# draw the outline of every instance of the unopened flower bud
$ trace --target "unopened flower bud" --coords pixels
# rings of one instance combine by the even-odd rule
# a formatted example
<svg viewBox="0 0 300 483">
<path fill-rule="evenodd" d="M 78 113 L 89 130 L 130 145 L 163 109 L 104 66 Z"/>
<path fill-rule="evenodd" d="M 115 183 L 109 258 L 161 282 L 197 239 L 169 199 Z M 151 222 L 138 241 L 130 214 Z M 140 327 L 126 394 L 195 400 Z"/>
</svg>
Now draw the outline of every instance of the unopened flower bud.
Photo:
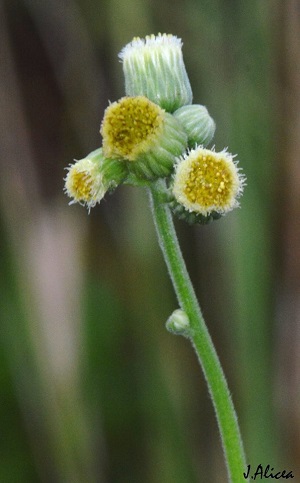
<svg viewBox="0 0 300 483">
<path fill-rule="evenodd" d="M 173 333 L 177 335 L 182 335 L 186 337 L 190 337 L 190 324 L 189 319 L 187 315 L 183 310 L 179 309 L 176 309 L 171 315 L 168 319 L 166 323 L 166 327 L 168 331 Z"/>
<path fill-rule="evenodd" d="M 156 36 L 152 34 L 144 39 L 137 37 L 124 47 L 119 56 L 123 64 L 123 68 L 125 79 L 125 91 L 127 96 L 133 96 L 144 95 L 167 111 L 172 112 L 184 105 L 192 103 L 192 91 L 185 67 L 182 54 L 182 41 L 175 36 L 166 34 L 160 34 Z"/>
<path fill-rule="evenodd" d="M 206 146 L 210 143 L 213 138 L 215 131 L 216 126 L 214 121 L 208 112 L 206 107 L 202 105 L 188 105 L 180 108 L 173 113 L 174 117 L 176 117 L 180 122 L 188 136 L 188 143 L 190 148 L 193 148 L 197 145 L 201 145 Z"/>
</svg>

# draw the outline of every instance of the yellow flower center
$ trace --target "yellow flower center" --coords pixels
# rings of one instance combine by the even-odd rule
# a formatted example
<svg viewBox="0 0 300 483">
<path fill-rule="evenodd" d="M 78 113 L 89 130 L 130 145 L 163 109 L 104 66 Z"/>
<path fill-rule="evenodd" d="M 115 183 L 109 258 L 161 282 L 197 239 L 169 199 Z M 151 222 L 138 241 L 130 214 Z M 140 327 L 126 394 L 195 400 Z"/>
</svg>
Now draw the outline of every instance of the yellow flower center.
<svg viewBox="0 0 300 483">
<path fill-rule="evenodd" d="M 70 168 L 66 178 L 65 188 L 66 192 L 70 197 L 74 199 L 74 202 L 82 202 L 91 205 L 95 200 L 95 188 L 99 182 L 99 175 L 96 170 L 94 164 L 88 159 L 82 159 L 72 166 Z"/>
<path fill-rule="evenodd" d="M 90 202 L 93 197 L 92 190 L 91 185 L 92 187 L 92 179 L 90 173 L 83 171 L 78 171 L 74 166 L 69 172 L 66 182 L 66 188 L 68 193 L 72 197 L 77 201 Z"/>
<path fill-rule="evenodd" d="M 106 157 L 123 157 L 131 161 L 135 160 L 139 154 L 143 153 L 148 151 L 156 141 L 162 130 L 164 121 L 164 111 L 158 106 L 143 96 L 125 97 L 119 101 L 110 105 L 106 110 L 102 124 L 101 131 L 103 138 L 103 151 Z"/>
<path fill-rule="evenodd" d="M 236 174 L 228 164 L 225 159 L 215 156 L 213 152 L 212 154 L 200 154 L 197 158 L 192 161 L 187 179 L 185 183 L 184 192 L 188 200 L 192 203 L 196 203 L 205 209 L 215 206 L 221 209 L 225 208 L 231 200 L 233 195 L 233 188 L 236 183 Z"/>
</svg>

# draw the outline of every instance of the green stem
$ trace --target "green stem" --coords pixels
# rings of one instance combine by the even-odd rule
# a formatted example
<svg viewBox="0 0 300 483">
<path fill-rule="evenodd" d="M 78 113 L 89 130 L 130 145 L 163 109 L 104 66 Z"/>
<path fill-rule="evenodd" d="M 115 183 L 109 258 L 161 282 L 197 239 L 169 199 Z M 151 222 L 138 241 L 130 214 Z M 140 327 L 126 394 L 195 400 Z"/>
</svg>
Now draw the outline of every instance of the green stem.
<svg viewBox="0 0 300 483">
<path fill-rule="evenodd" d="M 151 203 L 153 216 L 160 244 L 181 309 L 186 313 L 190 321 L 190 338 L 205 376 L 213 403 L 218 423 L 230 483 L 240 483 L 245 480 L 243 474 L 246 470 L 245 456 L 236 414 L 226 380 L 218 357 L 201 312 L 178 242 L 170 210 L 165 201 L 164 193 L 166 189 L 165 181 L 159 180 L 150 185 Z"/>
</svg>

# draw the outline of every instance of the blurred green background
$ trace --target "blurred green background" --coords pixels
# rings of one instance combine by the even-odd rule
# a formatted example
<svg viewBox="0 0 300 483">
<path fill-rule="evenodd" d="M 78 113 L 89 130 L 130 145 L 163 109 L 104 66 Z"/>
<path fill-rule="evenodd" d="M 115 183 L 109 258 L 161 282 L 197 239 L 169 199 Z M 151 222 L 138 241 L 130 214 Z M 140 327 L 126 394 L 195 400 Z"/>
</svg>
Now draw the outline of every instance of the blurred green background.
<svg viewBox="0 0 300 483">
<path fill-rule="evenodd" d="M 0 57 L 1 61 L 0 114 L 0 272 L 0 482 L 7 483 L 120 483 L 225 483 L 226 472 L 214 414 L 203 376 L 188 340 L 168 334 L 163 324 L 177 305 L 156 240 L 146 191 L 123 186 L 88 214 L 84 208 L 69 204 L 63 193 L 64 168 L 75 158 L 81 158 L 100 145 L 99 126 L 109 100 L 114 101 L 124 95 L 122 69 L 116 54 L 134 37 L 160 32 L 173 33 L 184 40 L 184 59 L 194 92 L 194 102 L 206 105 L 217 125 L 215 144 L 218 151 L 226 147 L 237 156 L 248 178 L 241 209 L 208 226 L 191 227 L 176 222 L 182 247 L 207 323 L 225 371 L 239 417 L 249 465 L 262 464 L 293 471 L 296 481 L 300 481 L 300 166 L 300 12 L 298 0 L 191 0 L 179 1 L 97 0 L 0 0 Z"/>
</svg>

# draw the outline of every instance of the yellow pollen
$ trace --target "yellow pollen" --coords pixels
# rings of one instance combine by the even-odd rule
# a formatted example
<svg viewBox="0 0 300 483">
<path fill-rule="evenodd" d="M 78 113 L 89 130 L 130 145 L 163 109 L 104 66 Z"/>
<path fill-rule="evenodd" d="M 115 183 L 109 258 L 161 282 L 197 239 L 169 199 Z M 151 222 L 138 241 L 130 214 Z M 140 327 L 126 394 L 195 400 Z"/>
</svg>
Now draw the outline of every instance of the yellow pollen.
<svg viewBox="0 0 300 483">
<path fill-rule="evenodd" d="M 196 203 L 208 211 L 213 205 L 222 209 L 227 206 L 232 197 L 232 193 L 235 180 L 232 171 L 224 159 L 216 157 L 213 155 L 204 155 L 200 154 L 191 164 L 189 173 L 184 186 L 184 192 L 188 200 L 192 203 Z"/>
<path fill-rule="evenodd" d="M 103 137 L 103 151 L 106 157 L 123 157 L 131 161 L 135 160 L 139 154 L 148 151 L 157 140 L 163 128 L 164 112 L 161 108 L 143 96 L 125 97 L 109 106 L 106 110 L 101 128 L 101 133 Z"/>
</svg>

